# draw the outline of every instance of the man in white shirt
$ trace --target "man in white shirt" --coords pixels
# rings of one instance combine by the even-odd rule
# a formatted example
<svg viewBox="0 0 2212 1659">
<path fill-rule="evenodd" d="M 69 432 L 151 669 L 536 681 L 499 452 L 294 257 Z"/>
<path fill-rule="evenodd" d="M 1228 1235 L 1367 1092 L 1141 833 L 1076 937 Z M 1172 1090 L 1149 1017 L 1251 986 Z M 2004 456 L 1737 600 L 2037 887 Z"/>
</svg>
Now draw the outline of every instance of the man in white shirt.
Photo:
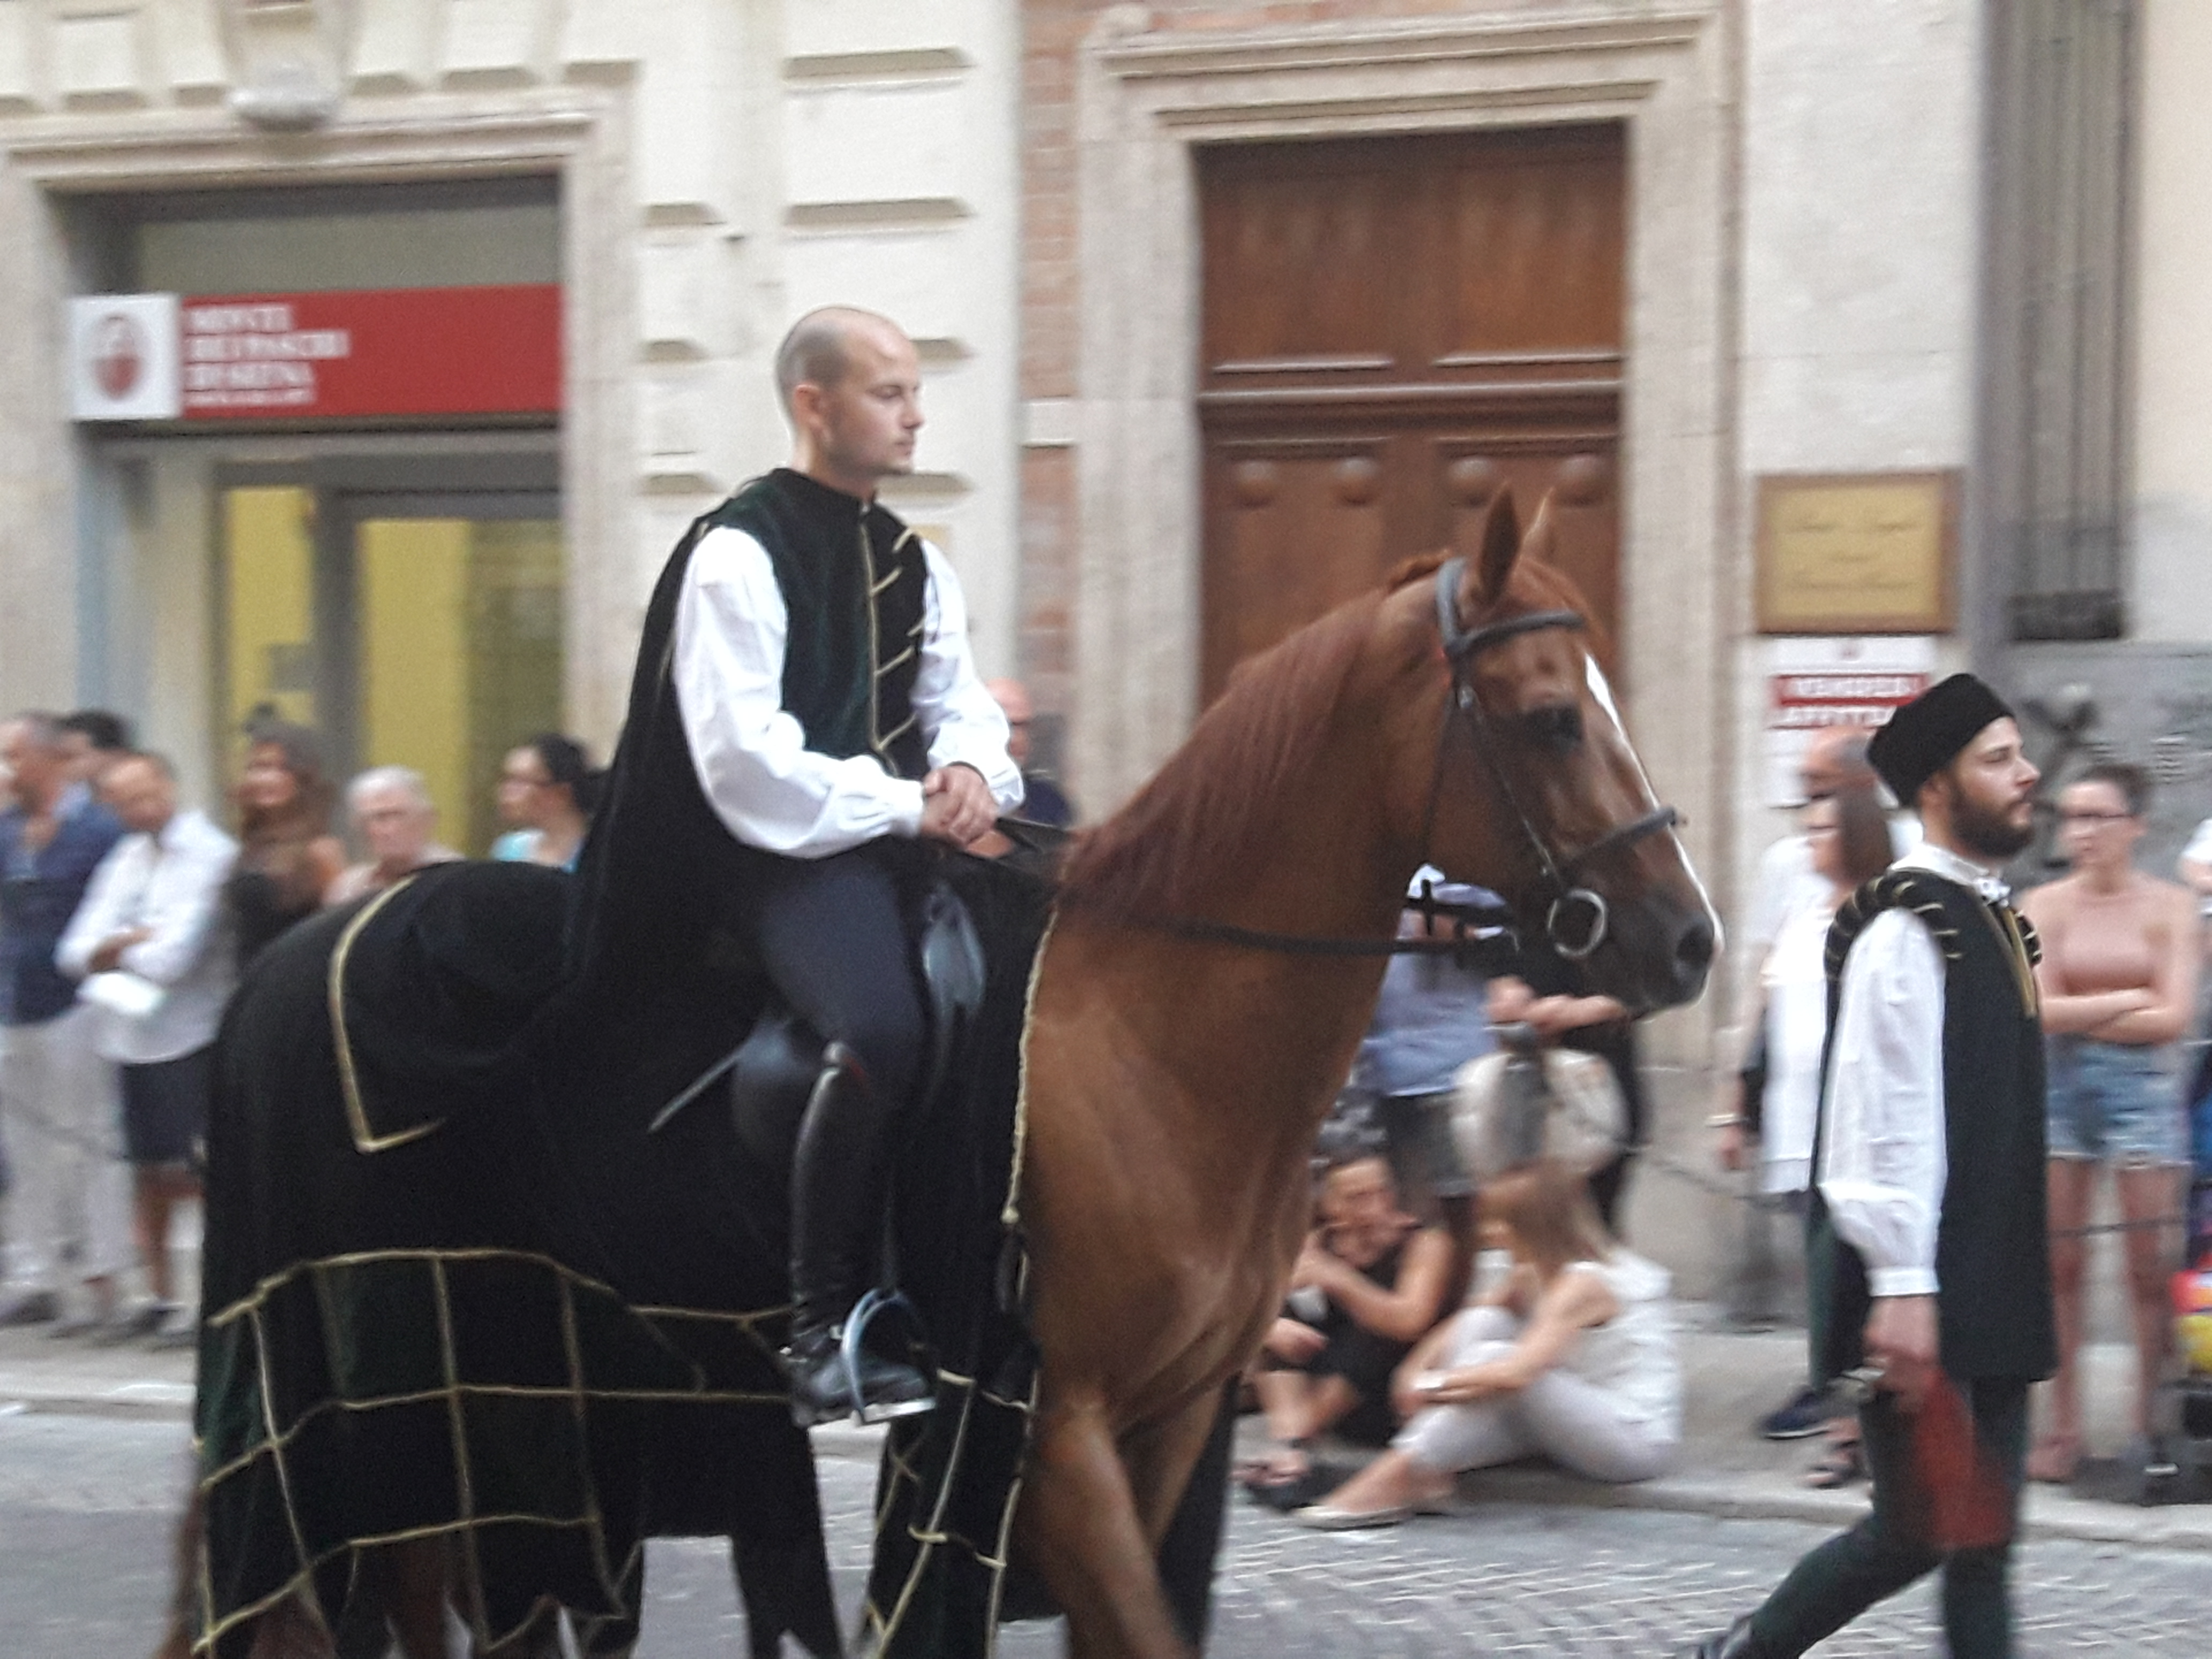
<svg viewBox="0 0 2212 1659">
<path fill-rule="evenodd" d="M 623 745 L 579 872 L 580 895 L 571 946 L 579 982 L 617 998 L 704 951 L 709 913 L 721 916 L 787 1002 L 829 1046 L 798 1136 L 792 1191 L 793 1332 L 787 1358 L 794 1414 L 803 1425 L 860 1413 L 872 1420 L 928 1407 L 927 1382 L 912 1366 L 865 1357 L 855 1389 L 838 1354 L 847 1318 L 880 1268 L 891 1127 L 919 1077 L 926 1030 L 906 916 L 904 842 L 968 848 L 1023 799 L 1005 718 L 975 673 L 959 581 L 942 556 L 875 499 L 880 481 L 912 471 L 921 386 L 913 343 L 885 318 L 839 307 L 802 317 L 777 352 L 777 385 L 794 435 L 792 464 L 755 480 L 695 524 L 672 555 L 649 607 Z"/>
<path fill-rule="evenodd" d="M 152 1299 L 112 1328 L 117 1338 L 151 1334 L 161 1346 L 182 1346 L 192 1340 L 193 1326 L 173 1281 L 167 1243 L 173 1206 L 200 1194 L 196 1165 L 205 1128 L 215 1036 L 234 975 L 221 896 L 238 850 L 233 840 L 198 811 L 179 810 L 175 775 L 167 762 L 155 754 L 131 754 L 111 763 L 102 775 L 101 793 L 126 832 L 100 863 L 55 953 L 58 968 L 82 984 L 79 1000 L 94 1009 L 94 1052 L 119 1067 L 125 1152 L 133 1170 L 137 1241 Z"/>
<path fill-rule="evenodd" d="M 2037 776 L 2009 711 L 1979 680 L 1957 674 L 1905 707 L 1872 740 L 1869 758 L 1899 800 L 1919 807 L 1924 842 L 1843 908 L 1828 945 L 1833 1013 L 1808 1244 L 1816 1375 L 1874 1374 L 1861 1425 L 1875 1492 L 1869 1519 L 1808 1556 L 1758 1611 L 1693 1650 L 1698 1659 L 1793 1659 L 1874 1603 L 1941 1565 L 1945 1632 L 1955 1659 L 2007 1659 L 2012 1652 L 2008 1583 L 2009 1537 L 2025 1455 L 2027 1388 L 2056 1368 L 2045 1204 L 2043 1069 L 2033 933 L 2012 909 L 1997 868 L 2029 842 Z M 1954 1397 L 1969 1416 L 1976 1479 L 1933 1492 L 1925 1454 Z M 1949 1536 L 1938 1519 L 1978 1505 L 1978 1524 Z"/>
</svg>

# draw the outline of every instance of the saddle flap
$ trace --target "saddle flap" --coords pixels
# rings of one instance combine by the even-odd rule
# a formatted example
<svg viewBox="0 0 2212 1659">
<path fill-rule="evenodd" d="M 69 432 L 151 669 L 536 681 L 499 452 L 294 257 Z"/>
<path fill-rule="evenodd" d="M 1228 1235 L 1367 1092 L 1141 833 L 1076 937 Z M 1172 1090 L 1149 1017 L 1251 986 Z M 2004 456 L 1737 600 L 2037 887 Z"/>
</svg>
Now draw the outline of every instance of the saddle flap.
<svg viewBox="0 0 2212 1659">
<path fill-rule="evenodd" d="M 918 954 L 937 1038 L 933 1046 L 944 1048 L 944 1035 L 972 1020 L 981 1005 L 987 983 L 988 964 L 982 942 L 966 904 L 951 887 L 941 881 L 932 883 L 922 900 Z"/>
<path fill-rule="evenodd" d="M 787 1167 L 801 1115 L 823 1066 L 823 1043 L 815 1031 L 779 1000 L 766 1008 L 730 1061 L 730 1097 L 738 1137 L 749 1152 L 778 1168 Z"/>
</svg>

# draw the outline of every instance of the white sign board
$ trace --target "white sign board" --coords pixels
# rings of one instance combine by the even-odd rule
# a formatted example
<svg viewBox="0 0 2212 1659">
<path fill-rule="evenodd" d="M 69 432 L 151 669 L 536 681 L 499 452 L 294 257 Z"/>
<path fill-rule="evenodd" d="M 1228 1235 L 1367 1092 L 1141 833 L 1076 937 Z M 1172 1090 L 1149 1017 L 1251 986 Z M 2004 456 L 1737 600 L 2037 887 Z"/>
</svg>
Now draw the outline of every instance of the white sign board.
<svg viewBox="0 0 2212 1659">
<path fill-rule="evenodd" d="M 69 301 L 70 374 L 73 417 L 81 422 L 174 419 L 180 415 L 179 297 L 174 294 L 78 296 Z"/>
<path fill-rule="evenodd" d="M 1765 718 L 1767 799 L 1771 806 L 1795 806 L 1804 799 L 1797 763 L 1814 735 L 1823 727 L 1838 726 L 1878 726 L 1899 707 L 1917 696 L 1934 681 L 1937 642 L 1932 635 L 1885 636 L 1780 636 L 1769 639 Z"/>
</svg>

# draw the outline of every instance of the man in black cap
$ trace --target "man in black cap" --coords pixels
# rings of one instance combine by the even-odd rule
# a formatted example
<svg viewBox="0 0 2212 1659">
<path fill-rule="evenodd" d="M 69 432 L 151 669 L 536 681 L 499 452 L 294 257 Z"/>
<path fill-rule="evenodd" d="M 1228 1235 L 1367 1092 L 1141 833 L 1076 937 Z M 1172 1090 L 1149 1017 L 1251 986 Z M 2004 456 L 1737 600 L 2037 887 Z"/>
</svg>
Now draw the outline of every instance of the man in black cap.
<svg viewBox="0 0 2212 1659">
<path fill-rule="evenodd" d="M 1900 803 L 1922 816 L 1925 842 L 1844 905 L 1829 938 L 1830 1030 L 1808 1235 L 1814 1376 L 1826 1381 L 1855 1373 L 1873 1386 L 1860 1414 L 1874 1496 L 1868 1519 L 1808 1554 L 1758 1610 L 1692 1650 L 1697 1659 L 1794 1659 L 1874 1604 L 1941 1565 L 1942 1621 L 1954 1659 L 1999 1659 L 2012 1653 L 2008 1556 L 2026 1446 L 2028 1388 L 2056 1368 L 2045 1226 L 2043 1054 L 2033 969 L 2037 947 L 1996 872 L 2030 841 L 2035 770 L 2009 710 L 1984 683 L 1960 673 L 1901 709 L 1869 744 L 1869 759 Z M 1946 1477 L 1931 1466 L 1939 1407 L 1954 1390 L 1972 1421 L 1971 1477 Z M 1974 1528 L 1957 1523 L 1970 1486 L 1997 1512 Z"/>
</svg>

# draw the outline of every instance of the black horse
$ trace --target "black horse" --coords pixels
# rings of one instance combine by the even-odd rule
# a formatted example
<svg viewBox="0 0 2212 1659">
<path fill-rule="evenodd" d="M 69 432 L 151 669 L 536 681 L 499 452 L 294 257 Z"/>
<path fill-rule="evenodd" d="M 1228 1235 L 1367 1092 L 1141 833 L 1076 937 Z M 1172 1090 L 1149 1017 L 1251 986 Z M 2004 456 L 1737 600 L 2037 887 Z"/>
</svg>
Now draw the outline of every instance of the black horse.
<svg viewBox="0 0 2212 1659">
<path fill-rule="evenodd" d="M 775 1357 L 787 1319 L 787 1163 L 798 1102 L 726 1061 L 763 1011 L 760 987 L 740 962 L 700 979 L 692 999 L 611 1013 L 562 1000 L 567 878 L 525 866 L 434 868 L 385 896 L 296 929 L 259 962 L 226 1018 L 209 1144 L 204 1304 L 197 1421 L 201 1469 L 185 1618 L 205 1651 L 250 1654 L 258 1632 L 307 1631 L 341 1654 L 381 1653 L 395 1630 L 412 1659 L 442 1653 L 442 1604 L 452 1602 L 483 1653 L 551 1652 L 554 1609 L 566 1610 L 588 1653 L 618 1656 L 635 1640 L 647 1536 L 727 1535 L 756 1656 L 776 1654 L 787 1631 L 821 1659 L 840 1651 L 809 1442 L 792 1423 Z M 1036 1600 L 1005 1583 L 996 1546 L 1024 1448 L 1035 1356 L 1018 1316 L 1019 1245 L 1003 1225 L 1026 979 L 1051 890 L 1018 870 L 947 856 L 915 889 L 990 944 L 964 1005 L 935 1000 L 939 1067 L 898 1162 L 895 1256 L 942 1364 L 939 1412 L 897 1425 L 884 1463 L 874 1589 L 902 1610 L 892 1652 L 981 1651 L 989 1620 Z M 1217 1474 L 1170 1550 L 1194 1629 L 1201 1622 L 1223 1489 Z"/>
</svg>

